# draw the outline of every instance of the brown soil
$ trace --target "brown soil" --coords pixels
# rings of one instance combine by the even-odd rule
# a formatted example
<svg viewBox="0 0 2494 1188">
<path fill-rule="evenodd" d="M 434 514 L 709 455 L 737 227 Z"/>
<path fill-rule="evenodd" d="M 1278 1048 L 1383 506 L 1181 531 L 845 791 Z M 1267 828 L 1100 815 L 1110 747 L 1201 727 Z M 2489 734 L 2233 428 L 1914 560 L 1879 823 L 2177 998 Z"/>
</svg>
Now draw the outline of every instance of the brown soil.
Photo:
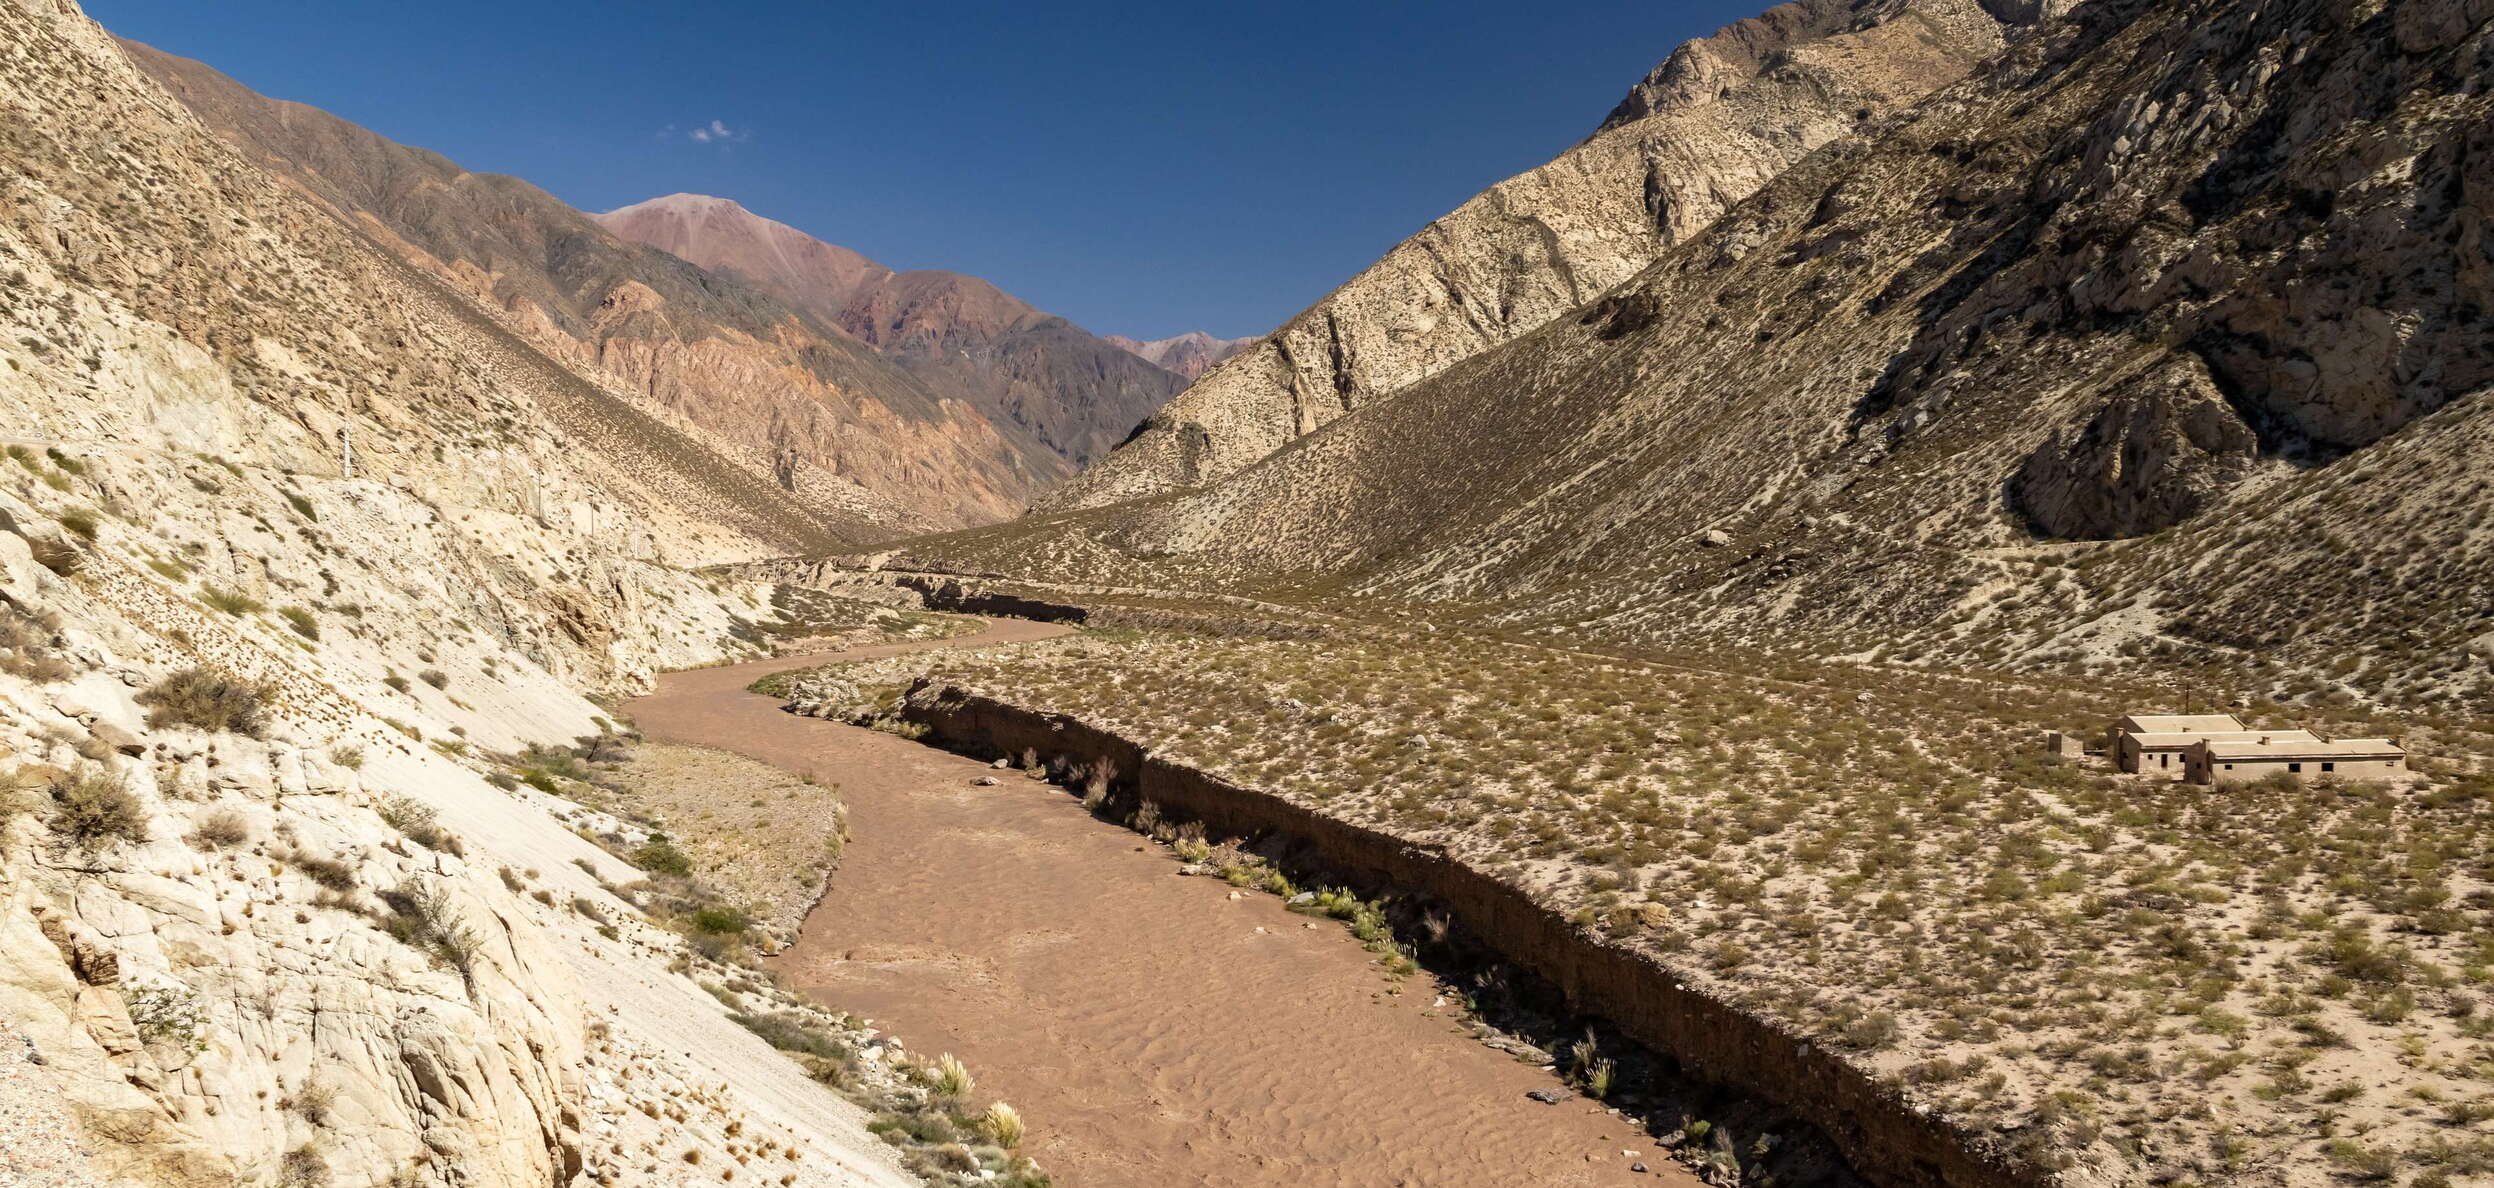
<svg viewBox="0 0 2494 1188">
<path fill-rule="evenodd" d="M 627 709 L 651 739 L 721 747 L 842 785 L 854 838 L 832 888 L 779 968 L 824 1003 L 866 1014 L 922 1051 L 955 1051 L 980 1077 L 978 1096 L 1009 1099 L 1033 1121 L 1032 1154 L 1071 1188 L 1270 1185 L 1315 1186 L 1696 1184 L 1642 1133 L 1582 1098 L 1545 1106 L 1523 1096 L 1556 1081 L 1464 1036 L 1425 978 L 1409 979 L 1398 996 L 1371 957 L 1342 928 L 1287 913 L 1274 898 L 1176 874 L 1176 864 L 1129 832 L 1093 818 L 1061 790 L 884 733 L 790 715 L 743 687 L 771 670 L 903 651 L 1033 640 L 1063 633 L 1060 626 L 1003 620 L 972 636 L 674 674 Z M 970 783 L 986 773 L 1005 777 L 993 788 Z"/>
</svg>

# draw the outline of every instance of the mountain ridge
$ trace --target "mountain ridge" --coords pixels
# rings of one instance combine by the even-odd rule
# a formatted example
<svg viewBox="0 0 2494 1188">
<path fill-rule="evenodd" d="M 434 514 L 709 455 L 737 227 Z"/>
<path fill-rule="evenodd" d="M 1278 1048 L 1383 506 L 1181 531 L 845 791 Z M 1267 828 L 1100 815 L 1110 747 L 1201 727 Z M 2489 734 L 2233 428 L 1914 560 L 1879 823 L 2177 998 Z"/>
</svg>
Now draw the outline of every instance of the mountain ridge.
<svg viewBox="0 0 2494 1188">
<path fill-rule="evenodd" d="M 1191 381 L 1198 378 L 1214 366 L 1259 341 L 1255 336 L 1221 339 L 1199 330 L 1150 341 L 1142 341 L 1119 335 L 1106 336 L 1105 340 Z"/>
<path fill-rule="evenodd" d="M 2486 42 L 2486 4 L 2433 3 L 2360 24 L 2317 2 L 2292 5 L 2269 28 L 2240 6 L 2201 0 L 2181 16 L 2100 0 L 1868 134 L 1827 144 L 1622 285 L 1556 320 L 1343 417 L 1200 489 L 904 545 L 896 565 L 1212 590 L 1296 584 L 1471 606 L 1491 621 L 1625 638 L 2093 670 L 2104 665 L 2236 666 L 2255 688 L 2427 701 L 2488 696 L 2494 608 L 2452 605 L 2439 591 L 2494 586 L 2494 539 L 2480 514 L 2494 426 L 2485 416 L 2494 266 L 2476 226 L 2488 188 L 2479 95 L 2439 91 Z"/>
<path fill-rule="evenodd" d="M 960 394 L 998 422 L 1026 434 L 1077 468 L 1107 453 L 1143 418 L 1178 392 L 1186 379 L 1038 308 L 981 278 L 943 270 L 896 271 L 724 198 L 679 193 L 625 206 L 591 218 L 621 237 L 665 250 L 698 266 L 739 277 L 864 345 L 935 390 Z"/>
<path fill-rule="evenodd" d="M 316 108 L 263 96 L 204 64 L 123 40 L 131 60 L 246 155 L 403 259 L 456 288 L 542 350 L 609 377 L 613 386 L 732 445 L 745 469 L 807 501 L 871 520 L 886 534 L 994 520 L 1015 514 L 1034 496 L 1072 472 L 1072 463 L 1019 426 L 992 416 L 963 394 L 942 391 L 836 329 L 756 287 L 706 273 L 676 256 L 615 237 L 589 218 L 520 178 L 470 172 L 438 154 L 397 143 Z"/>
<path fill-rule="evenodd" d="M 1972 0 L 1803 0 L 1679 46 L 1591 135 L 1550 162 L 1499 183 L 1433 222 L 1162 408 L 1111 458 L 1050 493 L 1038 504 L 1045 512 L 1097 507 L 1203 485 L 1234 473 L 1320 426 L 1544 324 L 1630 276 L 1809 152 L 1956 79 L 2062 4 L 1985 4 Z"/>
</svg>

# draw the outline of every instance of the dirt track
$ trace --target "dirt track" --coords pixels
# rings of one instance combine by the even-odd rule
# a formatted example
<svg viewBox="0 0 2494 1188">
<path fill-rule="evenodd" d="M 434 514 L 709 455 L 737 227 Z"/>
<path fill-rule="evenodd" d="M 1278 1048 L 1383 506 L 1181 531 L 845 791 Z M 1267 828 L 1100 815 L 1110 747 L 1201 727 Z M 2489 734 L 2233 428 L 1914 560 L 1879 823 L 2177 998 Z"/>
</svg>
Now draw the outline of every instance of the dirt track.
<svg viewBox="0 0 2494 1188">
<path fill-rule="evenodd" d="M 1581 1098 L 1545 1106 L 1523 1096 L 1555 1081 L 1463 1036 L 1421 977 L 1399 995 L 1346 930 L 1287 913 L 1274 898 L 1176 874 L 1176 864 L 1129 832 L 1094 819 L 1061 790 L 888 734 L 793 716 L 743 688 L 764 673 L 833 659 L 1041 639 L 1064 631 L 1053 625 L 1000 619 L 974 636 L 675 674 L 627 710 L 651 738 L 730 749 L 838 786 L 850 808 L 853 839 L 832 888 L 779 968 L 823 1002 L 865 1014 L 921 1050 L 957 1052 L 979 1076 L 978 1097 L 1011 1100 L 1033 1123 L 1032 1154 L 1068 1188 L 1487 1186 L 1695 1185 L 1695 1179 L 1660 1157 L 1649 1138 Z M 995 788 L 970 783 L 986 773 L 1007 777 Z"/>
</svg>

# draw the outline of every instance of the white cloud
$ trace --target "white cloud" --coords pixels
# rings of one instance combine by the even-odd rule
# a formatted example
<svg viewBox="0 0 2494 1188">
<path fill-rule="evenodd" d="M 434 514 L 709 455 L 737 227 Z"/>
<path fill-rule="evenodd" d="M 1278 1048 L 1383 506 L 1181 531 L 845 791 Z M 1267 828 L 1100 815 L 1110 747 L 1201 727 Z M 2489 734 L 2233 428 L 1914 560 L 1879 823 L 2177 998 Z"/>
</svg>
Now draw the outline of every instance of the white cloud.
<svg viewBox="0 0 2494 1188">
<path fill-rule="evenodd" d="M 741 130 L 732 129 L 722 121 L 714 118 L 707 123 L 693 128 L 689 134 L 691 139 L 699 143 L 728 142 L 740 141 L 747 138 L 748 132 Z"/>
</svg>

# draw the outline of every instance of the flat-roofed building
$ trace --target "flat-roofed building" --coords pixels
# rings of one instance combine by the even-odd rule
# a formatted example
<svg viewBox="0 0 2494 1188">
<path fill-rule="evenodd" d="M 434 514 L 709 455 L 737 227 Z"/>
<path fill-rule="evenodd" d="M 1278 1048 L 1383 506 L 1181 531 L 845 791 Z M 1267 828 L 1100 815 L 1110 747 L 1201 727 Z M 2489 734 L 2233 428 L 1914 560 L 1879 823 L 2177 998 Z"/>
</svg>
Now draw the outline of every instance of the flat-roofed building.
<svg viewBox="0 0 2494 1188">
<path fill-rule="evenodd" d="M 2186 752 L 2186 778 L 2201 784 L 2247 782 L 2278 774 L 2301 778 L 2332 777 L 2349 780 L 2376 781 L 2401 778 L 2408 770 L 2405 750 L 2389 739 L 2319 739 L 2302 730 L 2270 733 L 2250 740 L 2212 736 Z"/>
<path fill-rule="evenodd" d="M 2241 721 L 2230 715 L 2193 715 L 2131 714 L 2109 723 L 2106 733 L 2106 752 L 2119 770 L 2135 774 L 2157 775 L 2176 780 L 2184 779 L 2186 750 L 2213 733 L 2240 733 L 2247 729 Z"/>
<path fill-rule="evenodd" d="M 2117 719 L 2112 728 L 2117 733 L 2138 733 L 2143 734 L 2242 731 L 2247 727 L 2237 717 L 2226 714 L 2184 715 L 2134 714 Z"/>
</svg>

